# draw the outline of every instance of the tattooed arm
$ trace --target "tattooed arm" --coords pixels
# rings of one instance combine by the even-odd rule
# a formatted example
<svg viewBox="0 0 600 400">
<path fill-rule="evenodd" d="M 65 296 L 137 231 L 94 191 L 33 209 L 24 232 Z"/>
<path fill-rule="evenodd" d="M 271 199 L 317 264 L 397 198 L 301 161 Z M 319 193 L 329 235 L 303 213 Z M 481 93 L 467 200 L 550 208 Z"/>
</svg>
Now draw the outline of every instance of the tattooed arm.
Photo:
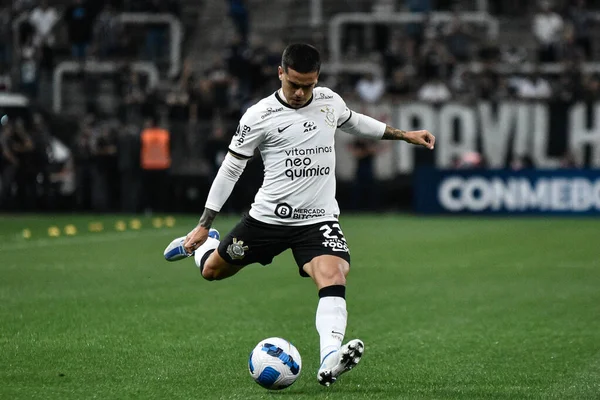
<svg viewBox="0 0 600 400">
<path fill-rule="evenodd" d="M 218 213 L 218 212 L 206 207 L 199 221 L 197 226 L 186 236 L 184 243 L 184 247 L 188 253 L 192 253 L 194 251 L 207 240 L 209 230 L 212 224 Z"/>
<path fill-rule="evenodd" d="M 382 137 L 383 140 L 403 140 L 409 143 L 426 147 L 431 150 L 434 148 L 435 141 L 435 137 L 431 133 L 426 130 L 412 131 L 406 131 L 394 128 L 388 125 L 387 125 L 385 129 L 384 133 Z"/>
<path fill-rule="evenodd" d="M 412 131 L 406 131 L 394 128 L 384 123 L 373 118 L 350 110 L 346 108 L 346 112 L 342 116 L 342 123 L 337 127 L 341 130 L 361 137 L 372 139 L 395 140 L 403 140 L 409 143 L 426 147 L 432 151 L 435 141 L 435 137 L 426 130 Z"/>
<path fill-rule="evenodd" d="M 208 230 L 212 225 L 212 224 L 218 213 L 217 211 L 212 210 L 206 207 L 199 221 L 198 225 Z"/>
<path fill-rule="evenodd" d="M 387 125 L 385 129 L 384 133 L 382 137 L 383 140 L 404 140 L 404 136 L 407 132 L 405 131 L 391 127 L 391 126 Z"/>
</svg>

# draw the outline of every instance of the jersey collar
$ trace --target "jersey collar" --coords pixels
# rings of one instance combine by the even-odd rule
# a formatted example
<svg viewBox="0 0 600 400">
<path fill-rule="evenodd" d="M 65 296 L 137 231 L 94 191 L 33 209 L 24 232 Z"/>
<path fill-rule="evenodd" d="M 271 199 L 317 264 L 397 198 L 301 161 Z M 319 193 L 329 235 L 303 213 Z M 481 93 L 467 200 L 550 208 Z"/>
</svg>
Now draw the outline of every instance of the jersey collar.
<svg viewBox="0 0 600 400">
<path fill-rule="evenodd" d="M 300 109 L 292 107 L 281 98 L 279 94 L 279 90 L 278 90 L 275 92 L 275 96 L 278 101 L 284 106 L 291 109 Z M 307 106 L 312 102 L 314 96 L 314 92 L 312 96 L 311 94 L 311 98 L 301 107 L 299 108 L 303 108 Z"/>
</svg>

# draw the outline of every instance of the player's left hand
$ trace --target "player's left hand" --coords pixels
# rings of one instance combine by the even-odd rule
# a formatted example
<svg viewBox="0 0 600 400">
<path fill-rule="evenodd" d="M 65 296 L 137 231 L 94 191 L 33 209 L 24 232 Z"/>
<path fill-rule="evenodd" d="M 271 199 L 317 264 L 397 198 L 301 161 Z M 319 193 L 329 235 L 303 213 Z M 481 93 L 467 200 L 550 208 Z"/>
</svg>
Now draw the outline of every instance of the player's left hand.
<svg viewBox="0 0 600 400">
<path fill-rule="evenodd" d="M 191 231 L 186 237 L 184 241 L 184 247 L 186 251 L 190 254 L 196 250 L 201 245 L 207 240 L 208 236 L 208 229 L 199 225 Z"/>
<path fill-rule="evenodd" d="M 409 143 L 426 147 L 430 150 L 434 149 L 435 140 L 435 136 L 432 135 L 429 131 L 425 130 L 419 130 L 417 131 L 407 131 L 404 135 L 404 140 Z"/>
</svg>

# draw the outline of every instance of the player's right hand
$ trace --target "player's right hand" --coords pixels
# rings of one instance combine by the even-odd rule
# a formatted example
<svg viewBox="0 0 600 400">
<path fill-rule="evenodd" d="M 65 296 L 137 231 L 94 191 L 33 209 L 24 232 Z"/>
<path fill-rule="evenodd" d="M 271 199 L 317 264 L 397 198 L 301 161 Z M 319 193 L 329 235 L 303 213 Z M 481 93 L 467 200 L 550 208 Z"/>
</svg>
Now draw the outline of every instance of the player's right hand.
<svg viewBox="0 0 600 400">
<path fill-rule="evenodd" d="M 420 130 L 416 131 L 410 131 L 406 132 L 404 140 L 409 143 L 422 146 L 427 148 L 430 150 L 434 150 L 435 140 L 435 136 L 430 133 L 429 131 L 425 130 Z"/>
<path fill-rule="evenodd" d="M 184 247 L 187 252 L 191 254 L 193 252 L 199 247 L 206 241 L 208 237 L 209 229 L 199 225 L 187 234 L 184 243 Z"/>
</svg>

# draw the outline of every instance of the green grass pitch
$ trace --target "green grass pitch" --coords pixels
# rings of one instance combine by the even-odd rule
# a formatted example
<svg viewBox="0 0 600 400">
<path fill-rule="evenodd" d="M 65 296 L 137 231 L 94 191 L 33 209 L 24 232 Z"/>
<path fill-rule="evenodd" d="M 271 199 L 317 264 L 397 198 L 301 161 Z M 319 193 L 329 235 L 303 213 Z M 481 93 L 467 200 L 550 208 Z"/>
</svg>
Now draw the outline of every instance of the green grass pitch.
<svg viewBox="0 0 600 400">
<path fill-rule="evenodd" d="M 351 248 L 353 261 L 347 294 L 349 317 L 346 339 L 361 338 L 367 346 L 361 364 L 328 389 L 317 384 L 318 336 L 313 325 L 318 293 L 310 280 L 300 278 L 290 253 L 281 254 L 270 267 L 250 266 L 232 279 L 219 282 L 204 282 L 191 259 L 167 264 L 161 252 L 174 236 L 184 234 L 195 225 L 195 217 L 177 216 L 175 227 L 154 228 L 150 220 L 142 219 L 140 230 L 130 230 L 131 219 L 117 216 L 0 216 L 0 399 L 290 399 L 600 399 L 600 221 L 592 219 L 521 219 L 429 218 L 393 215 L 343 216 L 341 223 Z M 280 392 L 268 392 L 253 382 L 247 370 L 247 355 L 260 339 L 278 335 L 295 343 L 304 359 L 301 377 L 292 387 Z M 224 235 L 238 218 L 219 217 L 215 225 Z M 102 232 L 88 232 L 89 222 L 102 222 Z M 74 226 L 78 234 L 65 237 L 64 226 Z M 121 219 L 128 228 L 123 233 L 112 228 Z M 53 225 L 61 237 L 48 237 L 47 229 Z M 24 228 L 31 238 L 22 237 Z"/>
</svg>

